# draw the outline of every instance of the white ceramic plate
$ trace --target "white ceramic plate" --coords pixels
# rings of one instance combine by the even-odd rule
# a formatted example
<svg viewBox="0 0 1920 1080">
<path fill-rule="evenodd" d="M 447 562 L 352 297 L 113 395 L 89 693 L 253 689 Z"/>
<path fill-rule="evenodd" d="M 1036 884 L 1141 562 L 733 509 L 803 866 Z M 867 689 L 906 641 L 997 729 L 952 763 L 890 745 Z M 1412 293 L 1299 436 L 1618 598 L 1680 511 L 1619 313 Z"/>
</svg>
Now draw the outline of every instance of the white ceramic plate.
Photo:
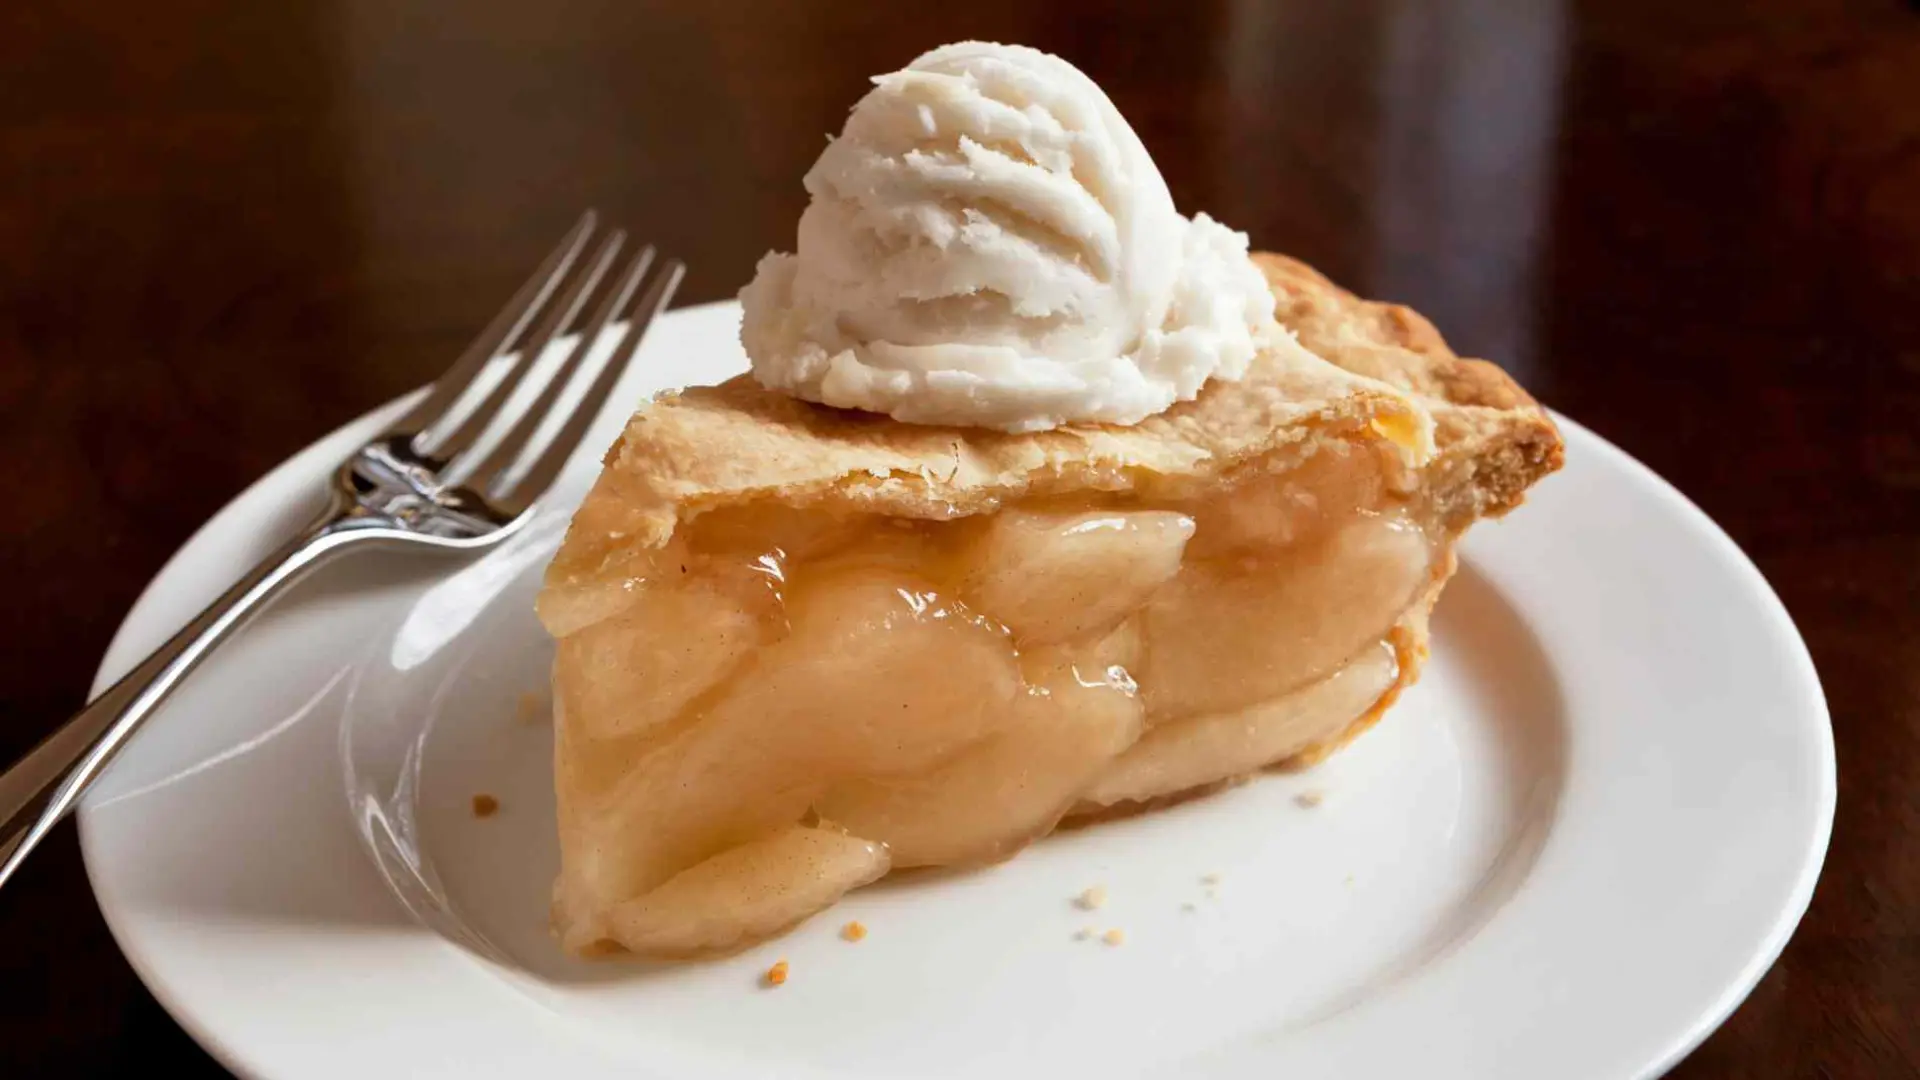
<svg viewBox="0 0 1920 1080">
<path fill-rule="evenodd" d="M 277 606 L 196 675 L 85 805 L 81 836 L 97 896 L 121 946 L 166 1008 L 231 1068 L 261 1078 L 1120 1076 L 1616 1080 L 1660 1074 L 1729 1013 L 1778 953 L 1807 904 L 1829 834 L 1836 787 L 1831 732 L 1814 670 L 1789 618 L 1754 567 L 1696 508 L 1623 452 L 1567 422 L 1568 465 L 1507 522 L 1478 526 L 1436 618 L 1434 657 L 1422 681 L 1377 728 L 1327 764 L 1135 819 L 1061 833 L 991 871 L 878 884 L 782 938 L 720 961 L 677 967 L 575 962 L 558 956 L 544 929 L 555 859 L 547 726 L 522 714 L 543 689 L 549 647 L 528 609 L 538 575 L 597 463 L 588 455 L 550 515 L 504 550 L 465 565 L 370 554 L 326 573 Z M 102 665 L 105 686 L 309 511 L 325 470 L 391 409 L 332 434 L 252 487 L 192 539 L 136 604 Z M 676 311 L 652 333 L 622 399 L 740 369 L 733 304 Z M 791 962 L 788 985 L 767 991 L 756 977 L 776 958 Z M 1111 899 L 1091 914 L 1070 899 L 1097 883 Z M 1075 938 L 1085 928 L 1124 930 L 1123 946 Z M 853 917 L 872 929 L 859 945 L 835 935 Z M 474 794 L 497 796 L 498 816 L 475 820 Z"/>
</svg>

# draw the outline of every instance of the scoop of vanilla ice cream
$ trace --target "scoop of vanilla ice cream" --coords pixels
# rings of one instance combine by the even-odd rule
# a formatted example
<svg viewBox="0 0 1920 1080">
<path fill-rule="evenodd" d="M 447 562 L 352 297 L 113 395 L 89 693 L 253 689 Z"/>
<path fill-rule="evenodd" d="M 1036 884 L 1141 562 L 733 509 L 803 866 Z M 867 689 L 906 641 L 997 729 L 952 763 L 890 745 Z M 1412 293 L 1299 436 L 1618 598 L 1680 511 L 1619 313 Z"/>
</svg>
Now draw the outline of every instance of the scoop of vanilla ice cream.
<svg viewBox="0 0 1920 1080">
<path fill-rule="evenodd" d="M 1024 47 L 965 42 L 930 51 L 901 71 L 879 77 L 803 181 L 812 198 L 799 223 L 796 254 L 769 253 L 743 292 L 743 342 L 762 385 L 829 405 L 886 413 L 901 421 L 1035 431 L 1075 422 L 1131 424 L 1195 395 L 1209 378 L 1238 379 L 1264 341 L 1279 332 L 1269 287 L 1248 257 L 1248 238 L 1203 215 L 1182 217 L 1148 152 L 1108 98 L 1087 76 L 1055 56 Z"/>
</svg>

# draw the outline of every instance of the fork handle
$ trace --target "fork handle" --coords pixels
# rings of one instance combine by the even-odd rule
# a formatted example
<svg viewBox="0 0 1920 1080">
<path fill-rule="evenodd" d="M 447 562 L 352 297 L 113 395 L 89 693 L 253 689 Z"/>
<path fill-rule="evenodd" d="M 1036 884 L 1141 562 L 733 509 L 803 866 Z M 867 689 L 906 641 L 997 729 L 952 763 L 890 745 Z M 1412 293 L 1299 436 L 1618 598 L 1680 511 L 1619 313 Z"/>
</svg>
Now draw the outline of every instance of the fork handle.
<svg viewBox="0 0 1920 1080">
<path fill-rule="evenodd" d="M 336 506 L 262 561 L 159 648 L 0 775 L 0 886 L 4 886 L 29 854 L 76 805 L 122 747 L 194 668 L 215 648 L 276 596 L 356 536 Z"/>
</svg>

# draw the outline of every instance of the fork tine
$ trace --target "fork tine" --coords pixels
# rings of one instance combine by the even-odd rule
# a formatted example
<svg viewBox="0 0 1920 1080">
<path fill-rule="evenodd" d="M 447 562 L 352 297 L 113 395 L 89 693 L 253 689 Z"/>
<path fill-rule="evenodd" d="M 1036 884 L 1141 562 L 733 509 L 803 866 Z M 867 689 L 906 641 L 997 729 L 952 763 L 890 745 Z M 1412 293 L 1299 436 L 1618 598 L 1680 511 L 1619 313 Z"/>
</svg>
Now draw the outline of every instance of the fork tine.
<svg viewBox="0 0 1920 1080">
<path fill-rule="evenodd" d="M 495 497 L 514 513 L 522 511 L 551 485 L 604 407 L 612 391 L 632 359 L 654 318 L 667 306 L 687 270 L 679 259 L 669 259 L 644 293 L 629 318 L 627 330 L 561 428 L 521 479 Z M 630 277 L 636 286 L 647 267 L 643 262 Z"/>
<path fill-rule="evenodd" d="M 558 400 L 572 382 L 578 370 L 600 342 L 607 329 L 617 321 L 628 305 L 655 258 L 655 249 L 649 244 L 639 252 L 614 288 L 607 292 L 590 321 L 581 331 L 566 357 L 548 380 L 539 396 L 489 454 L 485 462 L 471 471 L 471 477 L 504 490 L 513 485 L 510 471 L 525 451 L 529 442 L 546 423 Z"/>
<path fill-rule="evenodd" d="M 458 401 L 490 360 L 511 348 L 568 273 L 597 224 L 596 212 L 588 210 L 490 323 L 448 370 L 435 380 L 427 396 L 396 425 L 397 431 L 413 435 L 418 451 L 422 434 L 444 418 L 448 410 Z"/>
<path fill-rule="evenodd" d="M 522 339 L 512 367 L 487 395 L 486 399 L 461 421 L 454 432 L 434 444 L 430 451 L 445 464 L 444 480 L 457 483 L 471 471 L 462 459 L 480 440 L 501 410 L 553 342 L 567 332 L 611 265 L 625 239 L 625 231 L 615 230 L 602 243 L 592 259 L 587 270 L 568 285 L 561 299 L 550 307 L 537 328 Z"/>
</svg>

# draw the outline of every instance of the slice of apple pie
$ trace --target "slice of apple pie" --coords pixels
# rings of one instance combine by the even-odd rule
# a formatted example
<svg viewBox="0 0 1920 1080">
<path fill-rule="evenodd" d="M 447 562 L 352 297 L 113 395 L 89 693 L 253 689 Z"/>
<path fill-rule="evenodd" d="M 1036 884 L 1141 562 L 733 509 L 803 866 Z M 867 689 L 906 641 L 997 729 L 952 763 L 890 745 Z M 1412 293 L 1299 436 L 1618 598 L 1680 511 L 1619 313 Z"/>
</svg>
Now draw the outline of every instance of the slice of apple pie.
<svg viewBox="0 0 1920 1080">
<path fill-rule="evenodd" d="M 1470 522 L 1515 507 L 1530 484 L 1559 465 L 1562 445 L 1546 413 L 1493 365 L 1455 357 L 1426 322 L 1407 309 L 1359 301 L 1292 259 L 1256 256 L 1296 337 L 1263 351 L 1249 374 L 1131 427 L 1071 427 L 1031 434 L 920 426 L 802 403 L 743 378 L 660 398 L 632 418 L 549 571 L 538 612 L 557 641 L 557 783 L 562 863 L 553 912 L 564 946 L 579 953 L 612 946 L 665 957 L 730 947 L 778 932 L 894 868 L 978 864 L 1007 857 L 1070 815 L 1102 813 L 1204 789 L 1278 763 L 1314 761 L 1366 728 L 1416 676 L 1427 651 L 1427 614 L 1455 566 L 1453 545 Z"/>
</svg>

